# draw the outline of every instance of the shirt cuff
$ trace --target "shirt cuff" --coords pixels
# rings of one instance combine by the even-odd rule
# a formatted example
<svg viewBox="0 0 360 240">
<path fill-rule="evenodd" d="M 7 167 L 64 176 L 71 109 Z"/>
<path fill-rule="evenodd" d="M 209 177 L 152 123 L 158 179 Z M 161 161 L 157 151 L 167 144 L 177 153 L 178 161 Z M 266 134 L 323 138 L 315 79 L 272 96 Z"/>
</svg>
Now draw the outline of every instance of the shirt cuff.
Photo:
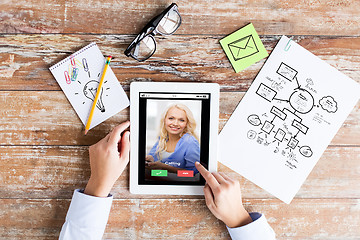
<svg viewBox="0 0 360 240">
<path fill-rule="evenodd" d="M 84 194 L 80 189 L 74 190 L 74 192 L 70 206 L 66 217 L 66 221 L 70 221 L 71 222 L 79 227 L 91 227 L 99 229 L 105 229 L 108 219 L 113 199 L 112 195 L 103 198 L 101 197 L 96 197 Z"/>
<path fill-rule="evenodd" d="M 249 214 L 252 219 L 254 221 L 250 223 L 241 227 L 236 228 L 232 228 L 228 227 L 227 228 L 232 239 L 235 240 L 245 239 L 248 240 L 275 240 L 275 234 L 273 230 L 268 223 L 264 215 L 261 214 L 256 212 L 254 212 Z"/>
</svg>

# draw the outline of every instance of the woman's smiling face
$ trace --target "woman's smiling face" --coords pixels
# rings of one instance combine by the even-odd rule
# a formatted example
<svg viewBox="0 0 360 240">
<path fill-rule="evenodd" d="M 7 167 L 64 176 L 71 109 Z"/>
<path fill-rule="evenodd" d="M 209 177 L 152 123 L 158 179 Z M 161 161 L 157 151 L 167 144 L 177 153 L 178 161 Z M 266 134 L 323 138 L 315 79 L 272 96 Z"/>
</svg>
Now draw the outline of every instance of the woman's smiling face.
<svg viewBox="0 0 360 240">
<path fill-rule="evenodd" d="M 187 117 L 185 111 L 177 108 L 175 107 L 173 107 L 169 109 L 165 118 L 164 125 L 165 123 L 165 128 L 169 134 L 178 135 L 180 135 L 184 130 L 187 124 Z"/>
</svg>

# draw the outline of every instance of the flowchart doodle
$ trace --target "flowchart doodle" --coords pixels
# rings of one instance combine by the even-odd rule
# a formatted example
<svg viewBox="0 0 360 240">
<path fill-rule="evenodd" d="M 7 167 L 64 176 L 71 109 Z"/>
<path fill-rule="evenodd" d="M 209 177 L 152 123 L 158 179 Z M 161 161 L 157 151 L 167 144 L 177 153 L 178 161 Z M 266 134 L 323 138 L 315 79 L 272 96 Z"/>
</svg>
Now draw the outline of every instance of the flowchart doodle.
<svg viewBox="0 0 360 240">
<path fill-rule="evenodd" d="M 269 87 L 262 83 L 261 83 L 257 91 L 256 92 L 258 95 L 262 97 L 266 100 L 270 102 L 273 100 L 276 95 L 276 91 L 275 91 Z"/>
<path fill-rule="evenodd" d="M 247 121 L 254 127 L 259 127 L 256 129 L 249 130 L 247 134 L 248 139 L 253 140 L 265 147 L 274 147 L 273 152 L 280 154 L 288 159 L 286 165 L 291 169 L 297 168 L 298 160 L 298 156 L 309 158 L 313 155 L 313 149 L 299 135 L 305 136 L 309 130 L 308 124 L 303 122 L 303 116 L 312 112 L 314 108 L 321 109 L 329 113 L 335 113 L 338 107 L 335 99 L 331 96 L 324 96 L 317 100 L 314 96 L 317 92 L 313 81 L 310 77 L 303 80 L 299 79 L 299 72 L 294 68 L 283 62 L 281 62 L 276 72 L 278 75 L 278 81 L 270 84 L 261 83 L 255 93 L 264 100 L 273 104 L 268 113 L 258 114 L 252 114 L 248 116 Z"/>
<path fill-rule="evenodd" d="M 257 134 L 254 130 L 249 130 L 247 134 L 247 137 L 250 139 L 255 139 L 255 138 Z"/>
<path fill-rule="evenodd" d="M 306 157 L 311 157 L 313 153 L 312 152 L 311 148 L 308 146 L 304 146 L 299 149 L 301 150 L 299 150 L 302 155 Z"/>
<path fill-rule="evenodd" d="M 290 97 L 289 102 L 292 108 L 296 110 L 296 111 L 304 114 L 310 112 L 312 109 L 314 105 L 314 98 L 307 90 L 299 88 L 295 90 Z"/>
<path fill-rule="evenodd" d="M 281 64 L 278 69 L 277 72 L 280 75 L 286 79 L 290 81 L 292 81 L 296 76 L 298 72 L 294 69 L 284 63 L 281 63 Z"/>
<path fill-rule="evenodd" d="M 220 161 L 254 183 L 280 199 L 286 203 L 290 203 L 303 183 L 333 139 L 346 119 L 359 101 L 360 84 L 351 79 L 292 40 L 283 35 L 250 86 L 250 87 L 219 134 L 219 144 L 221 151 Z M 234 161 L 233 156 L 239 154 L 243 157 Z"/>
<path fill-rule="evenodd" d="M 261 120 L 260 120 L 259 116 L 258 116 L 255 114 L 251 115 L 248 117 L 248 122 L 253 125 L 255 126 L 259 126 L 261 124 Z"/>
<path fill-rule="evenodd" d="M 337 104 L 335 100 L 331 96 L 327 96 L 322 98 L 319 100 L 319 103 L 322 108 L 323 109 L 330 113 L 335 113 L 337 110 Z"/>
</svg>

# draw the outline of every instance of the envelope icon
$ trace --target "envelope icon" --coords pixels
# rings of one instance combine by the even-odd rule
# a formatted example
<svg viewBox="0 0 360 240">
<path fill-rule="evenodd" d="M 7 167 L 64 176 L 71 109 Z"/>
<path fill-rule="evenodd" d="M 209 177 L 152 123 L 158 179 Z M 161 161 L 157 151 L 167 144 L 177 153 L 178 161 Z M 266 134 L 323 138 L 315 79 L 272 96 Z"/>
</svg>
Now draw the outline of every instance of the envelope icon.
<svg viewBox="0 0 360 240">
<path fill-rule="evenodd" d="M 248 57 L 255 54 L 259 52 L 259 51 L 255 43 L 254 39 L 252 35 L 248 35 L 248 36 L 242 38 L 228 44 L 229 49 L 235 61 Z"/>
</svg>

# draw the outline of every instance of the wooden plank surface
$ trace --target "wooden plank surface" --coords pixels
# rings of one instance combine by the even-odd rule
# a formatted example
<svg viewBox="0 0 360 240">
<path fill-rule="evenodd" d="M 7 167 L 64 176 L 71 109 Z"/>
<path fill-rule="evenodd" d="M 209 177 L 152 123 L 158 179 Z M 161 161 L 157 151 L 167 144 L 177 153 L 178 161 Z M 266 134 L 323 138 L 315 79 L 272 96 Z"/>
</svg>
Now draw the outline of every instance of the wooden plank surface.
<svg viewBox="0 0 360 240">
<path fill-rule="evenodd" d="M 114 116 L 95 128 L 86 136 L 82 135 L 84 127 L 62 91 L 0 91 L 0 101 L 5 107 L 1 110 L 3 114 L 0 117 L 0 129 L 1 145 L 90 145 L 95 143 L 103 137 L 115 126 L 129 118 L 129 108 Z M 360 102 L 357 104 L 331 143 L 333 145 L 360 145 Z M 220 131 L 243 96 L 244 92 L 221 92 L 220 97 L 220 122 L 219 129 Z"/>
<path fill-rule="evenodd" d="M 88 161 L 88 146 L 0 146 L 0 196 L 4 198 L 49 198 L 53 199 L 58 198 L 71 198 L 73 189 L 78 188 L 85 188 L 88 179 L 90 175 L 90 169 Z M 296 196 L 296 198 L 315 198 L 319 199 L 328 198 L 360 198 L 360 147 L 344 147 L 334 146 L 327 149 L 305 182 Z M 219 163 L 218 170 L 234 178 L 239 180 L 242 186 L 243 197 L 247 199 L 253 198 L 268 199 L 274 197 L 225 166 Z M 128 188 L 128 167 L 126 169 L 113 188 L 112 192 L 115 198 L 123 199 L 134 198 L 179 198 L 179 196 L 134 195 L 129 193 Z M 186 196 L 186 198 L 203 198 L 198 196 Z"/>
<path fill-rule="evenodd" d="M 214 217 L 206 207 L 204 199 L 123 199 L 121 200 L 114 200 L 104 238 L 109 239 L 229 239 L 225 225 Z M 360 220 L 360 201 L 356 199 L 320 199 L 295 199 L 292 205 L 287 205 L 275 199 L 252 199 L 244 201 L 245 208 L 249 211 L 258 211 L 264 213 L 268 218 L 269 223 L 278 234 L 276 239 L 281 240 L 295 239 L 300 240 L 318 239 L 319 240 L 328 239 L 355 240 L 360 236 L 360 229 L 357 224 Z M 30 239 L 55 239 L 58 235 L 70 202 L 68 199 L 0 199 L 0 213 L 2 217 L 0 221 L 0 238 L 7 239 L 18 239 L 26 236 Z"/>
<path fill-rule="evenodd" d="M 246 91 L 266 60 L 261 61 L 238 73 L 234 72 L 219 43 L 224 36 L 203 35 L 179 36 L 162 37 L 157 39 L 158 47 L 154 56 L 144 63 L 139 63 L 131 58 L 126 57 L 123 53 L 133 37 L 128 35 L 55 35 L 51 34 L 43 35 L 23 35 L 5 35 L 0 38 L 0 63 L 2 67 L 0 71 L 0 90 L 60 90 L 60 88 L 48 69 L 52 65 L 63 59 L 93 41 L 97 42 L 104 55 L 112 54 L 115 58 L 112 62 L 111 67 L 119 80 L 126 90 L 129 90 L 129 83 L 133 81 L 174 81 L 197 82 L 215 82 L 221 84 L 221 91 Z M 293 40 L 313 53 L 351 78 L 360 83 L 360 37 L 327 37 L 305 36 L 293 36 Z M 262 40 L 268 52 L 272 50 L 281 36 L 262 36 Z"/>
<path fill-rule="evenodd" d="M 250 22 L 254 24 L 260 34 L 275 35 L 281 34 L 308 35 L 358 35 L 360 31 L 360 9 L 360 4 L 358 0 L 340 0 L 296 1 L 280 0 L 276 1 L 258 0 L 248 0 L 244 1 L 232 0 L 220 2 L 213 0 L 204 1 L 200 0 L 176 1 L 183 19 L 182 24 L 177 33 L 182 34 L 209 34 L 213 35 L 220 34 L 227 34 Z M 91 33 L 122 34 L 136 34 L 143 28 L 146 23 L 170 5 L 171 1 L 147 1 L 135 0 L 130 2 L 126 1 L 85 1 L 65 0 L 61 1 L 51 0 L 39 3 L 35 0 L 23 0 L 15 1 L 3 0 L 0 5 L 1 16 L 0 27 L 0 32 L 9 33 Z"/>
<path fill-rule="evenodd" d="M 123 52 L 134 37 L 149 20 L 169 5 L 172 1 L 98 1 L 51 0 L 47 1 L 23 0 L 16 1 L 2 0 L 0 4 L 0 214 L 0 239 L 57 239 L 69 205 L 73 190 L 85 186 L 90 174 L 88 159 L 88 146 L 98 141 L 120 122 L 129 119 L 129 109 L 124 110 L 92 130 L 88 136 L 84 138 L 82 124 L 48 69 L 52 65 L 93 41 L 97 42 L 103 54 L 110 54 L 116 57 L 112 63 L 112 69 L 128 94 L 130 82 L 136 81 L 217 82 L 221 88 L 220 113 L 220 131 L 247 90 L 264 63 L 265 59 L 238 73 L 234 72 L 219 43 L 220 39 L 250 22 L 254 24 L 269 54 L 282 35 L 286 35 L 360 84 L 360 2 L 356 0 L 279 1 L 255 0 L 238 1 L 230 0 L 221 2 L 212 0 L 177 1 L 183 20 L 181 26 L 174 36 L 156 36 L 158 47 L 154 56 L 144 63 L 139 63 L 124 56 Z M 227 167 L 219 163 L 218 170 L 240 181 L 247 210 L 265 213 L 279 240 L 356 240 L 360 239 L 360 104 L 359 101 L 289 206 L 286 205 Z M 128 167 L 112 190 L 115 198 L 104 238 L 109 239 L 230 239 L 225 226 L 208 211 L 201 196 L 159 196 L 130 194 L 128 188 Z"/>
</svg>

